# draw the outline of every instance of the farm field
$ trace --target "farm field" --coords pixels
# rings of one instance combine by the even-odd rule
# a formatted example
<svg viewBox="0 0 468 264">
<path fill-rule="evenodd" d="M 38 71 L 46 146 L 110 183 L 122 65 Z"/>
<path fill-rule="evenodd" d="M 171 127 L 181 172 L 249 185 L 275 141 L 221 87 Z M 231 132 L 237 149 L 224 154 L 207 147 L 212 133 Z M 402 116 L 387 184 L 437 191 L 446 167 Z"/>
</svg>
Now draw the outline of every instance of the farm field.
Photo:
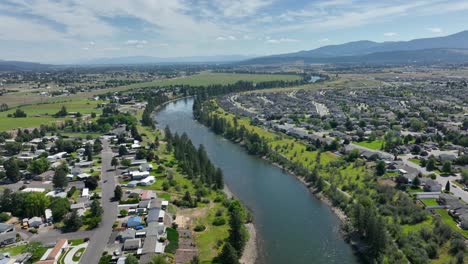
<svg viewBox="0 0 468 264">
<path fill-rule="evenodd" d="M 0 112 L 0 131 L 2 131 L 20 128 L 27 128 L 38 127 L 42 124 L 49 124 L 65 119 L 63 118 L 55 118 L 52 116 L 60 110 L 62 106 L 66 107 L 68 112 L 79 112 L 83 114 L 89 114 L 93 112 L 100 115 L 101 110 L 96 108 L 98 104 L 104 101 L 95 101 L 84 99 L 77 99 L 75 100 L 70 100 L 58 102 L 37 104 L 24 106 L 18 108 L 27 113 L 27 117 L 21 118 L 16 118 L 8 117 L 8 114 L 11 114 L 15 112 L 17 108 L 13 108 L 4 112 Z"/>
<path fill-rule="evenodd" d="M 150 82 L 146 82 L 134 84 L 125 86 L 130 89 L 135 88 L 139 88 L 155 86 L 185 85 L 200 86 L 206 85 L 221 84 L 223 85 L 236 83 L 238 81 L 250 81 L 255 83 L 260 82 L 281 80 L 288 81 L 301 80 L 300 76 L 294 75 L 279 74 L 275 75 L 271 74 L 242 74 L 220 73 L 208 73 L 206 72 L 190 76 L 172 79 L 161 80 L 157 80 Z"/>
</svg>

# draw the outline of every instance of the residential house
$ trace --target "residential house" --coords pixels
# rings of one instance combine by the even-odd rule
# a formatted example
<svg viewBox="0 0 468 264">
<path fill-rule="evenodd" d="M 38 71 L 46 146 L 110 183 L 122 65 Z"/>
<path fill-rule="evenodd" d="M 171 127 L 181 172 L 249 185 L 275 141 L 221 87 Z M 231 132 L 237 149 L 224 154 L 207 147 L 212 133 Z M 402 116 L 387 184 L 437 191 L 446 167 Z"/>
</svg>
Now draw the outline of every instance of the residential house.
<svg viewBox="0 0 468 264">
<path fill-rule="evenodd" d="M 41 261 L 35 263 L 38 264 L 54 264 L 58 263 L 60 257 L 63 252 L 65 252 L 68 246 L 68 240 L 66 239 L 60 239 L 52 249 L 47 251 L 46 252 L 41 259 Z"/>
<path fill-rule="evenodd" d="M 129 239 L 125 240 L 123 247 L 124 250 L 136 250 L 140 248 L 141 246 L 141 239 L 139 238 L 135 238 L 133 239 Z"/>
<path fill-rule="evenodd" d="M 14 243 L 16 240 L 16 231 L 15 226 L 10 224 L 0 223 L 0 245 L 6 245 Z"/>
<path fill-rule="evenodd" d="M 33 217 L 28 220 L 28 224 L 30 228 L 34 227 L 36 228 L 43 224 L 43 221 L 41 217 Z"/>
</svg>

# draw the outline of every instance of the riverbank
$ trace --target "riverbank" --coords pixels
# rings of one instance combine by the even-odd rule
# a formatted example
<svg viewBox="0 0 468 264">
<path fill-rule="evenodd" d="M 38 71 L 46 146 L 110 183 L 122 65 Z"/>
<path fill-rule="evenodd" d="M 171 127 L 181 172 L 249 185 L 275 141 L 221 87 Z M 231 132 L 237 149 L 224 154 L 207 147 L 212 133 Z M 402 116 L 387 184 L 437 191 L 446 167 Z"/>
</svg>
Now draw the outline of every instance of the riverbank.
<svg viewBox="0 0 468 264">
<path fill-rule="evenodd" d="M 306 182 L 304 177 L 300 176 L 289 170 L 284 168 L 284 167 L 277 163 L 273 162 L 266 157 L 261 158 L 267 161 L 273 165 L 287 172 L 287 173 L 295 178 L 304 185 L 305 185 L 310 192 L 318 199 L 330 207 L 330 208 L 334 213 L 341 221 L 344 224 L 347 220 L 348 222 L 348 217 L 343 210 L 333 205 L 333 204 L 329 198 L 321 192 L 318 192 L 316 188 L 310 187 L 308 182 Z"/>
<path fill-rule="evenodd" d="M 245 225 L 247 231 L 249 235 L 249 238 L 245 246 L 244 252 L 243 252 L 242 256 L 239 261 L 242 264 L 253 264 L 256 262 L 258 253 L 257 247 L 257 243 L 256 232 L 255 227 L 253 223 L 249 223 Z"/>
<path fill-rule="evenodd" d="M 242 264 L 253 264 L 256 262 L 258 255 L 257 234 L 254 223 L 249 223 L 245 224 L 245 225 L 247 233 L 248 231 L 249 238 L 246 244 L 242 255 L 239 261 Z M 227 195 L 228 199 L 235 198 L 235 196 L 231 191 L 227 185 L 225 183 L 223 190 L 223 192 Z"/>
</svg>

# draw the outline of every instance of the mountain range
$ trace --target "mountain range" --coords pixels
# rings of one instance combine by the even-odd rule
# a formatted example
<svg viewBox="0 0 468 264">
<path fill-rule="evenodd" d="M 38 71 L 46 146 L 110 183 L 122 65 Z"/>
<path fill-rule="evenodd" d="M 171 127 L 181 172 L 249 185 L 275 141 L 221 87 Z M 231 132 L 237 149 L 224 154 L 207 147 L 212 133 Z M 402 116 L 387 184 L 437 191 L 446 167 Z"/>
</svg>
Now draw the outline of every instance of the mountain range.
<svg viewBox="0 0 468 264">
<path fill-rule="evenodd" d="M 376 42 L 365 40 L 345 43 L 338 45 L 330 45 L 311 50 L 305 51 L 261 57 L 244 61 L 243 64 L 260 64 L 283 63 L 299 61 L 309 63 L 381 63 L 438 62 L 468 62 L 468 31 L 463 31 L 455 34 L 442 37 L 416 39 L 408 41 L 386 42 Z"/>
<path fill-rule="evenodd" d="M 280 64 L 289 63 L 318 63 L 325 64 L 329 63 L 338 64 L 344 63 L 357 64 L 369 63 L 373 64 L 430 63 L 468 63 L 468 30 L 442 37 L 415 39 L 410 41 L 376 42 L 365 40 L 350 42 L 338 45 L 328 45 L 316 49 L 283 54 L 260 57 L 255 58 L 251 56 L 233 55 L 184 57 L 163 58 L 148 56 L 136 56 L 92 59 L 73 64 L 77 66 L 92 65 L 99 66 L 153 64 L 186 64 L 209 63 L 231 63 L 245 65 Z M 6 61 L 0 60 L 0 71 L 15 70 L 32 70 L 47 69 L 53 67 L 62 67 L 30 62 Z"/>
</svg>

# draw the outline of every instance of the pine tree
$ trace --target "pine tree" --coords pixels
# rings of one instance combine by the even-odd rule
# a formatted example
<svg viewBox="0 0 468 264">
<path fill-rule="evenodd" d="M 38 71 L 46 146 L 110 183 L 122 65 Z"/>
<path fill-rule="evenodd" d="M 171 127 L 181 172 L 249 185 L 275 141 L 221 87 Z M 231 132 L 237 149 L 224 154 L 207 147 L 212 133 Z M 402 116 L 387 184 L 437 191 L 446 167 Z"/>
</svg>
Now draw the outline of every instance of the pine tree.
<svg viewBox="0 0 468 264">
<path fill-rule="evenodd" d="M 219 262 L 222 264 L 239 264 L 238 255 L 234 247 L 228 242 L 227 241 L 224 245 L 222 250 L 219 256 L 218 257 Z"/>
</svg>

